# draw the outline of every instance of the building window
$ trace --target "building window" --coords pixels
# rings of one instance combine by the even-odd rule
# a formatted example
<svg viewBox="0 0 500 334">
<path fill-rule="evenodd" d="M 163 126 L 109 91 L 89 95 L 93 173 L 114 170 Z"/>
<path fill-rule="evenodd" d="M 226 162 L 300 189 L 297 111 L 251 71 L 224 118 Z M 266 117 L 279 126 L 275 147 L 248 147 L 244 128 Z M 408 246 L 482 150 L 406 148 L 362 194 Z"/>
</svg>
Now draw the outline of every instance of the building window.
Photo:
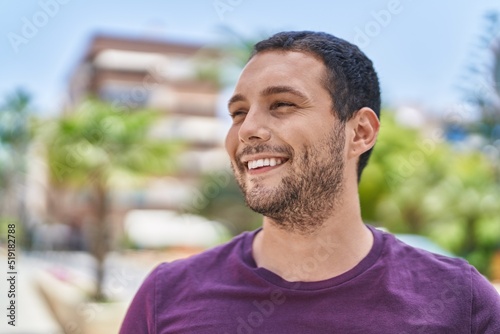
<svg viewBox="0 0 500 334">
<path fill-rule="evenodd" d="M 118 107 L 137 108 L 145 107 L 148 103 L 150 95 L 150 91 L 144 87 L 144 85 L 138 83 L 137 85 L 132 84 L 114 83 L 105 83 L 99 91 L 99 97 L 103 100 L 108 102 Z"/>
</svg>

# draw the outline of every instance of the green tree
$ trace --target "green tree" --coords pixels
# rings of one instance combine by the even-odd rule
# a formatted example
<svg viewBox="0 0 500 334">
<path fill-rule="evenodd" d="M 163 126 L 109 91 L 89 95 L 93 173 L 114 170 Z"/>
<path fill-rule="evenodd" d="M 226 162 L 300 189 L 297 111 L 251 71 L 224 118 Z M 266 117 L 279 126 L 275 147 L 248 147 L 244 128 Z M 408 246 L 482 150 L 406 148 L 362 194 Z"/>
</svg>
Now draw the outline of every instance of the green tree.
<svg viewBox="0 0 500 334">
<path fill-rule="evenodd" d="M 472 174 L 466 176 L 467 181 L 461 184 L 461 187 L 474 184 L 476 189 L 482 189 L 479 193 L 470 189 L 463 188 L 453 194 L 462 212 L 464 207 L 471 208 L 472 203 L 476 204 L 476 210 L 470 210 L 462 215 L 466 233 L 463 237 L 470 258 L 485 268 L 488 255 L 500 251 L 498 210 L 493 210 L 493 217 L 489 203 L 494 199 L 499 204 L 498 188 L 500 190 L 500 12 L 496 11 L 486 12 L 484 30 L 478 38 L 465 73 L 465 78 L 459 81 L 459 86 L 462 90 L 466 102 L 476 115 L 475 119 L 462 125 L 466 135 L 481 138 L 476 143 L 476 148 L 482 151 L 490 160 L 490 166 L 482 175 Z M 472 213 L 485 206 L 486 212 L 482 214 Z M 469 167 L 468 172 L 475 173 L 474 168 Z M 475 160 L 474 165 L 483 165 Z M 482 194 L 488 194 L 487 198 L 482 198 Z M 465 194 L 470 194 L 464 199 Z M 480 245 L 479 250 L 475 245 Z"/>
<path fill-rule="evenodd" d="M 473 123 L 470 131 L 478 133 L 482 135 L 487 139 L 492 142 L 500 138 L 500 131 L 496 128 L 500 123 L 500 39 L 499 35 L 500 31 L 500 12 L 489 12 L 486 16 L 486 28 L 479 40 L 479 48 L 485 53 L 484 57 L 480 57 L 482 63 L 478 63 L 478 57 L 474 57 L 470 65 L 467 67 L 469 80 L 469 86 L 464 87 L 464 94 L 467 101 L 477 108 L 479 115 L 479 119 Z"/>
<path fill-rule="evenodd" d="M 461 80 L 459 84 L 466 102 L 477 114 L 476 119 L 463 125 L 465 131 L 469 134 L 479 135 L 482 139 L 479 148 L 488 154 L 492 160 L 496 161 L 497 168 L 495 172 L 496 182 L 500 187 L 500 68 L 500 12 L 488 12 L 485 16 L 486 22 L 485 29 L 478 39 L 478 45 L 475 47 L 474 54 L 466 68 L 465 78 Z"/>
<path fill-rule="evenodd" d="M 26 154 L 31 139 L 30 124 L 32 116 L 31 95 L 22 89 L 18 89 L 4 97 L 4 101 L 0 106 L 0 196 L 1 200 L 0 209 L 0 216 L 3 221 L 9 223 L 20 223 L 17 229 L 18 239 L 22 241 L 21 231 L 26 230 L 26 224 L 24 210 L 24 193 Z"/>
<path fill-rule="evenodd" d="M 106 255 L 110 248 L 110 229 L 108 219 L 110 207 L 109 195 L 110 191 L 110 179 L 117 174 L 139 175 L 152 174 L 164 175 L 175 170 L 175 157 L 181 146 L 177 143 L 152 138 L 148 133 L 158 114 L 151 111 L 139 110 L 120 110 L 106 103 L 95 100 L 88 100 L 75 111 L 65 115 L 51 124 L 44 127 L 43 133 L 52 183 L 57 186 L 68 186 L 78 189 L 86 188 L 91 191 L 92 196 L 93 222 L 91 246 L 91 252 L 97 261 L 96 286 L 95 300 L 103 300 L 102 282 L 104 275 L 103 263 Z"/>
<path fill-rule="evenodd" d="M 264 39 L 268 37 L 268 34 L 261 32 L 255 36 L 249 37 L 245 36 L 241 33 L 227 26 L 221 26 L 219 29 L 231 42 L 224 44 L 221 48 L 240 69 L 245 66 L 253 50 L 254 45 L 259 41 Z"/>
<path fill-rule="evenodd" d="M 234 85 L 236 79 L 239 75 L 242 69 L 246 64 L 253 50 L 253 46 L 259 41 L 270 36 L 262 32 L 252 37 L 247 37 L 231 28 L 226 26 L 220 26 L 219 29 L 224 39 L 212 47 L 208 47 L 199 51 L 196 57 L 196 69 L 197 79 L 210 82 L 214 84 L 218 87 L 225 87 Z"/>
<path fill-rule="evenodd" d="M 223 170 L 205 175 L 200 182 L 199 191 L 201 200 L 197 201 L 191 207 L 187 207 L 186 211 L 206 217 L 209 219 L 218 221 L 225 225 L 232 234 L 236 235 L 242 232 L 255 229 L 261 225 L 262 221 L 262 216 L 247 207 L 242 193 L 230 170 Z"/>
<path fill-rule="evenodd" d="M 441 138 L 424 137 L 417 130 L 402 127 L 396 123 L 390 112 L 385 112 L 381 132 L 372 157 L 363 175 L 360 186 L 360 196 L 364 220 L 381 225 L 396 233 L 412 233 L 426 235 L 447 249 L 466 258 L 481 271 L 487 275 L 491 257 L 500 237 L 500 225 L 497 220 L 500 213 L 500 191 L 495 182 L 495 167 L 491 160 L 479 152 L 463 152 L 455 149 Z"/>
</svg>

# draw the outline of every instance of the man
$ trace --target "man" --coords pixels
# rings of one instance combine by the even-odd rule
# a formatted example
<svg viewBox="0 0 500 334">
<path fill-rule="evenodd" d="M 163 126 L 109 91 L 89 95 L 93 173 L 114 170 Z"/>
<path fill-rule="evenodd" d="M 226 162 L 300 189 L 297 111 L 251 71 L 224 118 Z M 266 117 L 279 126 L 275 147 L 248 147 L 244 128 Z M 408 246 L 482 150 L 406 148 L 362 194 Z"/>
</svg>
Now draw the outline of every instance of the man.
<svg viewBox="0 0 500 334">
<path fill-rule="evenodd" d="M 233 122 L 226 139 L 226 146 L 236 178 L 245 196 L 248 206 L 264 216 L 262 229 L 241 234 L 228 243 L 188 259 L 162 264 L 151 273 L 138 292 L 122 325 L 121 333 L 453 333 L 500 333 L 500 298 L 491 285 L 472 267 L 462 260 L 443 257 L 407 246 L 392 236 L 364 224 L 361 217 L 358 195 L 358 183 L 379 131 L 380 92 L 377 76 L 370 61 L 356 46 L 328 34 L 312 32 L 282 32 L 256 44 L 253 54 L 243 71 L 228 105 Z"/>
</svg>

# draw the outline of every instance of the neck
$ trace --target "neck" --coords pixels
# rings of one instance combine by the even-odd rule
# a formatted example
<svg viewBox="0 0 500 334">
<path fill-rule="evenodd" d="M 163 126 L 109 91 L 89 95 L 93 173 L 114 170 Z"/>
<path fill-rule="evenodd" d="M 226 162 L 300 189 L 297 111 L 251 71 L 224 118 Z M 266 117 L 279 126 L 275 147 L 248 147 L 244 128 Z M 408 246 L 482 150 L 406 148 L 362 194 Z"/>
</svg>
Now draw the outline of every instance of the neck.
<svg viewBox="0 0 500 334">
<path fill-rule="evenodd" d="M 309 234 L 304 234 L 283 229 L 268 217 L 264 217 L 263 228 L 261 232 L 256 235 L 253 245 L 253 255 L 258 267 L 266 268 L 288 281 L 318 281 L 328 279 L 339 275 L 351 269 L 363 259 L 369 252 L 373 243 L 373 235 L 362 222 L 358 201 L 353 205 L 343 205 L 341 209 L 337 208 L 315 231 Z"/>
</svg>

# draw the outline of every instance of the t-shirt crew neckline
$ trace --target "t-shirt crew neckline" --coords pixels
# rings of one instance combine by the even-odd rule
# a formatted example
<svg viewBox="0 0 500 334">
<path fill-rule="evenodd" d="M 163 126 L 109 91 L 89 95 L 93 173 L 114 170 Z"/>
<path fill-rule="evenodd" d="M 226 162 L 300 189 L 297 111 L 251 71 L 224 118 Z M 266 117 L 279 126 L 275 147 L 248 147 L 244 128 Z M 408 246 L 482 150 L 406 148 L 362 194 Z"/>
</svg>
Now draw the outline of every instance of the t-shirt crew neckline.
<svg viewBox="0 0 500 334">
<path fill-rule="evenodd" d="M 270 283 L 285 289 L 310 291 L 331 288 L 335 287 L 347 282 L 361 274 L 371 267 L 381 255 L 384 243 L 383 232 L 378 230 L 372 226 L 366 225 L 372 233 L 374 238 L 372 247 L 367 255 L 360 262 L 347 272 L 329 279 L 313 282 L 303 282 L 299 281 L 293 282 L 288 281 L 282 278 L 278 275 L 262 267 L 257 267 L 256 263 L 253 257 L 252 250 L 252 246 L 255 235 L 260 232 L 262 227 L 246 235 L 243 241 L 242 247 L 243 253 L 243 261 L 254 273 Z"/>
</svg>

